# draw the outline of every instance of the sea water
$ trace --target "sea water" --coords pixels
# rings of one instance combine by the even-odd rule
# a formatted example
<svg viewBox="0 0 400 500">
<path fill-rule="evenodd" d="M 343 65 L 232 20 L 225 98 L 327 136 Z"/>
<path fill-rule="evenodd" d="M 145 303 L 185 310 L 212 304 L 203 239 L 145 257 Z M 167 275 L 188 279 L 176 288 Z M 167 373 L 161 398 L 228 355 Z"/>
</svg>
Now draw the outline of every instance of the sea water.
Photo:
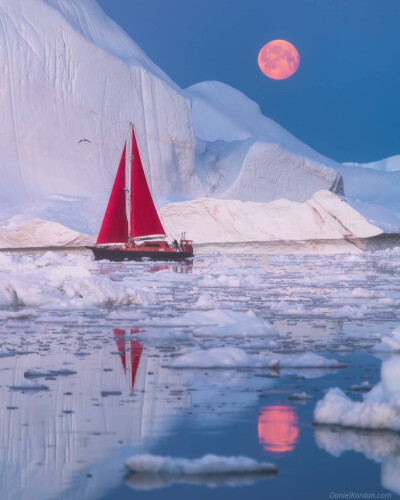
<svg viewBox="0 0 400 500">
<path fill-rule="evenodd" d="M 355 255 L 259 255 L 233 256 L 217 254 L 178 264 L 93 262 L 88 254 L 0 255 L 0 428 L 1 466 L 0 497 L 7 500 L 169 498 L 282 498 L 307 499 L 338 498 L 339 493 L 400 495 L 400 435 L 385 431 L 315 425 L 314 409 L 329 388 L 340 387 L 351 399 L 361 401 L 365 392 L 380 382 L 381 362 L 397 354 L 383 339 L 395 339 L 393 332 L 400 324 L 400 252 L 396 250 Z M 175 469 L 178 457 L 187 460 L 188 467 L 204 455 L 236 458 L 239 466 L 214 475 L 207 459 L 195 474 Z M 173 465 L 162 472 L 133 472 L 124 465 L 132 456 L 141 456 L 145 465 L 157 457 Z M 278 474 L 261 474 L 240 469 L 241 457 L 275 464 Z"/>
</svg>

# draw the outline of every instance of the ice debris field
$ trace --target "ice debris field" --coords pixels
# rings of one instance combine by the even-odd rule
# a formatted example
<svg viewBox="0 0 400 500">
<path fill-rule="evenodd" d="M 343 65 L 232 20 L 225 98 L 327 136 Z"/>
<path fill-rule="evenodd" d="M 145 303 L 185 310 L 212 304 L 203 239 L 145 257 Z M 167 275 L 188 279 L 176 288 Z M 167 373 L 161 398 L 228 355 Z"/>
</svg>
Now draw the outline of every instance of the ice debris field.
<svg viewBox="0 0 400 500">
<path fill-rule="evenodd" d="M 354 471 L 367 463 L 378 473 L 370 475 L 371 486 L 400 494 L 397 434 L 390 438 L 384 433 L 400 431 L 399 401 L 400 327 L 399 250 L 387 250 L 359 255 L 295 255 L 235 257 L 219 253 L 179 264 L 94 262 L 87 254 L 0 254 L 0 401 L 1 447 L 10 459 L 2 470 L 1 497 L 7 499 L 70 498 L 71 492 L 85 499 L 125 497 L 132 488 L 140 495 L 154 490 L 161 499 L 173 488 L 204 486 L 214 491 L 227 486 L 236 499 L 244 487 L 289 496 L 288 474 L 302 479 L 319 472 L 316 488 L 322 492 L 333 471 L 351 468 L 356 486 L 366 480 Z M 305 447 L 306 462 L 292 465 L 290 454 Z M 349 450 L 357 453 L 350 466 L 344 458 Z M 18 485 L 17 493 L 6 485 Z"/>
</svg>

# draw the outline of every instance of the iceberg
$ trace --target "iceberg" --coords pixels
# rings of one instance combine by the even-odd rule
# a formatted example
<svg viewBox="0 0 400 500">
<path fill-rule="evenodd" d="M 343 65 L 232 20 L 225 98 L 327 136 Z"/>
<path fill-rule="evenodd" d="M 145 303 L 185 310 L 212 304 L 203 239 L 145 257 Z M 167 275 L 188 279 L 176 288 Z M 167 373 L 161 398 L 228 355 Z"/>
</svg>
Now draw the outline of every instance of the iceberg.
<svg viewBox="0 0 400 500">
<path fill-rule="evenodd" d="M 160 216 L 173 235 L 197 224 L 199 213 L 217 218 L 209 231 L 226 242 L 299 238 L 299 232 L 309 239 L 346 238 L 353 234 L 355 213 L 360 213 L 356 232 L 358 237 L 370 238 L 383 232 L 396 232 L 400 227 L 400 217 L 381 195 L 377 201 L 384 207 L 374 207 L 372 194 L 383 179 L 367 178 L 363 172 L 393 175 L 397 172 L 381 172 L 341 165 L 319 154 L 261 113 L 257 104 L 235 89 L 221 82 L 203 82 L 181 90 L 93 0 L 0 0 L 1 41 L 0 54 L 4 63 L 4 75 L 0 103 L 4 117 L 0 129 L 0 248 L 67 247 L 89 245 L 98 231 L 125 138 L 127 122 L 133 121 L 144 167 L 152 192 L 159 206 L 167 205 Z M 340 208 L 339 224 L 334 221 L 333 205 Z M 189 210 L 184 222 L 175 215 Z M 363 196 L 358 196 L 358 185 L 363 186 Z M 354 201 L 343 201 L 344 192 Z M 390 181 L 393 197 L 397 188 Z M 287 228 L 283 235 L 277 227 Z M 299 222 L 297 209 L 303 214 Z M 294 225 L 299 231 L 290 233 Z M 236 218 L 241 224 L 232 225 Z"/>
</svg>

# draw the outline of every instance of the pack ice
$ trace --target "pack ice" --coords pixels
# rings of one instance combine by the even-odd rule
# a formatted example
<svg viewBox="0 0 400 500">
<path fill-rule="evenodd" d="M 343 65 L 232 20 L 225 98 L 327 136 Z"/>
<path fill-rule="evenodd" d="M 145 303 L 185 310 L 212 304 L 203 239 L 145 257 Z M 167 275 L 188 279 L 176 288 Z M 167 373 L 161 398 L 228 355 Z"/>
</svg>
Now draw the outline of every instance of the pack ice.
<svg viewBox="0 0 400 500">
<path fill-rule="evenodd" d="M 270 217 L 283 222 L 276 227 L 293 227 L 298 207 L 308 213 L 301 219 L 302 239 L 323 238 L 332 230 L 332 207 L 342 203 L 343 181 L 339 168 L 346 168 L 312 150 L 274 122 L 262 115 L 258 106 L 240 92 L 220 82 L 203 82 L 183 91 L 146 56 L 128 35 L 106 16 L 94 0 L 0 0 L 1 41 L 0 52 L 3 63 L 2 91 L 0 97 L 3 119 L 0 125 L 0 247 L 68 246 L 88 243 L 82 233 L 92 235 L 97 233 L 126 135 L 128 121 L 133 121 L 144 165 L 151 188 L 161 205 L 169 202 L 212 198 L 214 219 L 209 222 L 212 235 L 221 228 L 226 241 L 239 241 L 254 237 L 245 229 L 254 218 L 262 230 L 260 238 L 285 239 L 288 232 L 268 231 Z M 349 237 L 348 222 L 354 211 L 361 213 L 356 233 L 359 238 L 398 228 L 400 219 L 387 208 L 376 218 L 377 209 L 358 203 L 334 228 L 339 237 Z M 194 211 L 183 202 L 173 206 L 174 214 L 185 214 L 184 224 L 178 216 L 171 217 L 168 208 L 162 213 L 164 222 L 175 234 L 196 225 Z M 312 211 L 319 191 L 330 192 L 332 200 L 320 202 L 325 195 L 319 196 L 317 215 Z M 233 227 L 232 220 L 241 215 L 244 206 L 248 218 L 239 226 Z M 207 204 L 200 200 L 200 209 L 208 210 Z M 218 218 L 218 210 L 230 217 Z M 348 183 L 360 183 L 361 175 L 355 180 Z"/>
</svg>

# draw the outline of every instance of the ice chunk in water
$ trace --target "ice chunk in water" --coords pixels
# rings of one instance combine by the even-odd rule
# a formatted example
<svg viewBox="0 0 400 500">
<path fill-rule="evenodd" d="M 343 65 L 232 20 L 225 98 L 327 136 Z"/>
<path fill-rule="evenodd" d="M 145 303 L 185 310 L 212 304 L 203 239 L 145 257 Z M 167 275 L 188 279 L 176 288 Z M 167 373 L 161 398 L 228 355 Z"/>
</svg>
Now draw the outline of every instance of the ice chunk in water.
<svg viewBox="0 0 400 500">
<path fill-rule="evenodd" d="M 315 423 L 340 425 L 346 427 L 373 429 L 384 429 L 400 431 L 400 357 L 396 356 L 382 363 L 381 374 L 382 381 L 378 384 L 369 392 L 365 394 L 362 402 L 353 401 L 348 397 L 338 388 L 330 389 L 323 399 L 317 403 L 314 414 Z"/>
</svg>

